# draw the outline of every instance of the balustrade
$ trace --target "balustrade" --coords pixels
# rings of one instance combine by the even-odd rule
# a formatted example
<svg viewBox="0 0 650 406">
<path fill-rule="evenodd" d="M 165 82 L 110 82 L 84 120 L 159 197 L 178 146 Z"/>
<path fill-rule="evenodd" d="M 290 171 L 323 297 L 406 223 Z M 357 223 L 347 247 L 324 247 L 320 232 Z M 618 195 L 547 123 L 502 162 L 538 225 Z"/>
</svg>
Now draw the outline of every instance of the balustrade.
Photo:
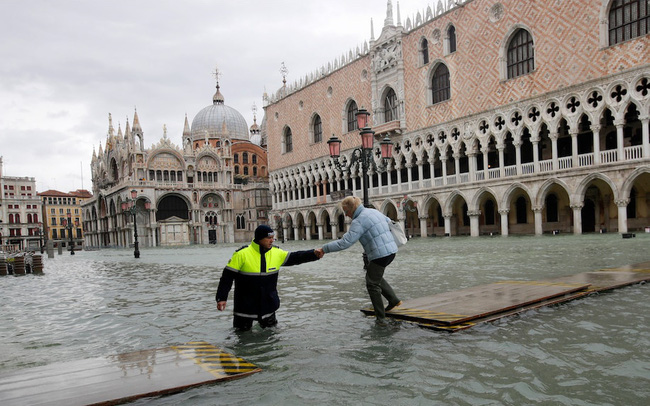
<svg viewBox="0 0 650 406">
<path fill-rule="evenodd" d="M 589 166 L 593 165 L 594 161 L 594 154 L 592 153 L 588 153 L 584 154 L 578 155 L 578 161 L 579 167 Z"/>
<path fill-rule="evenodd" d="M 508 166 L 504 168 L 506 178 L 507 177 L 517 176 L 517 167 L 515 166 Z"/>
<path fill-rule="evenodd" d="M 558 158 L 558 169 L 562 170 L 563 169 L 568 169 L 572 168 L 572 159 L 574 159 L 570 156 L 568 157 L 566 157 Z"/>
</svg>

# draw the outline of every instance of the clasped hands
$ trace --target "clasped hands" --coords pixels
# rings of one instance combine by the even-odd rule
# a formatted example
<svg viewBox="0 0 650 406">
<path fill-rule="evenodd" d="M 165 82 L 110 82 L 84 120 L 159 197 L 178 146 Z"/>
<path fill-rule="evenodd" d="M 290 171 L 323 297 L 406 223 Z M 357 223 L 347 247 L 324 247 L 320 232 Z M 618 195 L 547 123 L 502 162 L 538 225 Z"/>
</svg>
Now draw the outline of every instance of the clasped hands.
<svg viewBox="0 0 650 406">
<path fill-rule="evenodd" d="M 314 249 L 314 252 L 318 259 L 321 259 L 324 255 L 325 254 L 323 249 L 321 248 L 317 248 L 319 249 Z"/>
</svg>

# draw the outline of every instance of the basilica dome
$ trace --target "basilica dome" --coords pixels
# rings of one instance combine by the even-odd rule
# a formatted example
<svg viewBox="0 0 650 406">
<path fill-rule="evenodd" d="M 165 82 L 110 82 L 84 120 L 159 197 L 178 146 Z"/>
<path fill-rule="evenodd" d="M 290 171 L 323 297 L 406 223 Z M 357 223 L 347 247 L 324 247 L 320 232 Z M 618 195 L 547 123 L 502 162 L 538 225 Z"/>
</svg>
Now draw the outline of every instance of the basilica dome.
<svg viewBox="0 0 650 406">
<path fill-rule="evenodd" d="M 217 84 L 217 91 L 213 98 L 213 104 L 204 108 L 196 114 L 192 122 L 191 129 L 192 141 L 197 141 L 204 140 L 207 132 L 207 138 L 211 139 L 220 138 L 228 136 L 232 139 L 245 140 L 249 140 L 249 133 L 248 126 L 243 116 L 235 109 L 224 104 L 224 99 Z"/>
</svg>

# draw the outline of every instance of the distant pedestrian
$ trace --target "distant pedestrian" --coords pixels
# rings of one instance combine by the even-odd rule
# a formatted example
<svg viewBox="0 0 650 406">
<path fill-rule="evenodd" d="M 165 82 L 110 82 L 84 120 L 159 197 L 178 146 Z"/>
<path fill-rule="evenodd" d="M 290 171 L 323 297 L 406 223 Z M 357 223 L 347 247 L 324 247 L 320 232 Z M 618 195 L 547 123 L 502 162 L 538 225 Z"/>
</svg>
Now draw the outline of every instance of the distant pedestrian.
<svg viewBox="0 0 650 406">
<path fill-rule="evenodd" d="M 364 207 L 358 197 L 349 196 L 342 200 L 341 207 L 345 214 L 352 219 L 349 230 L 341 239 L 325 244 L 319 251 L 326 253 L 344 250 L 352 246 L 355 242 L 359 241 L 364 249 L 364 267 L 366 271 L 366 285 L 374 310 L 377 321 L 384 321 L 386 312 L 402 304 L 390 285 L 383 277 L 385 269 L 394 259 L 398 249 L 388 225 L 391 220 L 377 210 Z M 384 308 L 382 296 L 388 300 L 388 306 Z"/>
<path fill-rule="evenodd" d="M 252 328 L 253 322 L 257 320 L 262 328 L 275 326 L 277 322 L 275 312 L 279 308 L 280 303 L 277 287 L 278 274 L 281 266 L 290 266 L 318 260 L 323 254 L 314 250 L 296 251 L 290 253 L 272 245 L 274 238 L 274 231 L 268 225 L 260 225 L 255 231 L 255 238 L 250 244 L 239 249 L 235 252 L 223 271 L 216 295 L 217 307 L 219 311 L 223 311 L 226 307 L 228 296 L 234 280 L 235 286 L 233 327 L 238 330 L 248 330 Z"/>
</svg>

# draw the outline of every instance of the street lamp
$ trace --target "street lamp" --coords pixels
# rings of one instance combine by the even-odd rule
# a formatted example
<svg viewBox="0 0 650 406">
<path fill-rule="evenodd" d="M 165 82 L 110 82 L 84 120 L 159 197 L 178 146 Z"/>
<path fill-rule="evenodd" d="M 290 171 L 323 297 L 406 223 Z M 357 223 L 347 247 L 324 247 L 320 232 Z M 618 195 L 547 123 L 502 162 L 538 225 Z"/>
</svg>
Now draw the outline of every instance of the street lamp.
<svg viewBox="0 0 650 406">
<path fill-rule="evenodd" d="M 41 222 L 39 222 L 39 229 L 38 231 L 39 235 L 39 239 L 40 251 L 42 255 L 44 253 L 43 236 L 43 223 Z"/>
<path fill-rule="evenodd" d="M 137 190 L 133 189 L 135 190 L 131 190 L 131 198 L 127 198 L 125 202 L 122 202 L 122 205 L 121 205 L 123 212 L 127 212 L 133 216 L 134 232 L 134 255 L 135 259 L 140 257 L 139 245 L 138 241 L 137 226 L 136 215 L 138 210 L 137 205 Z M 150 202 L 146 201 L 145 204 L 145 209 L 148 210 L 150 209 Z"/>
<path fill-rule="evenodd" d="M 348 165 L 341 165 L 339 161 L 341 140 L 334 135 L 328 140 L 329 152 L 334 161 L 335 167 L 340 171 L 349 171 L 354 165 L 361 164 L 363 175 L 363 203 L 365 207 L 370 207 L 368 197 L 368 171 L 371 167 L 376 171 L 383 171 L 392 155 L 392 147 L 394 146 L 387 135 L 380 143 L 382 162 L 381 166 L 377 166 L 372 155 L 375 133 L 368 125 L 368 121 L 370 113 L 362 107 L 356 114 L 357 123 L 360 131 L 362 146 L 353 150 L 351 159 Z"/>
<path fill-rule="evenodd" d="M 67 228 L 70 242 L 69 241 L 71 255 L 75 255 L 74 249 L 73 232 L 73 225 L 72 221 L 71 214 L 69 211 L 67 214 L 67 222 L 65 227 Z"/>
</svg>

